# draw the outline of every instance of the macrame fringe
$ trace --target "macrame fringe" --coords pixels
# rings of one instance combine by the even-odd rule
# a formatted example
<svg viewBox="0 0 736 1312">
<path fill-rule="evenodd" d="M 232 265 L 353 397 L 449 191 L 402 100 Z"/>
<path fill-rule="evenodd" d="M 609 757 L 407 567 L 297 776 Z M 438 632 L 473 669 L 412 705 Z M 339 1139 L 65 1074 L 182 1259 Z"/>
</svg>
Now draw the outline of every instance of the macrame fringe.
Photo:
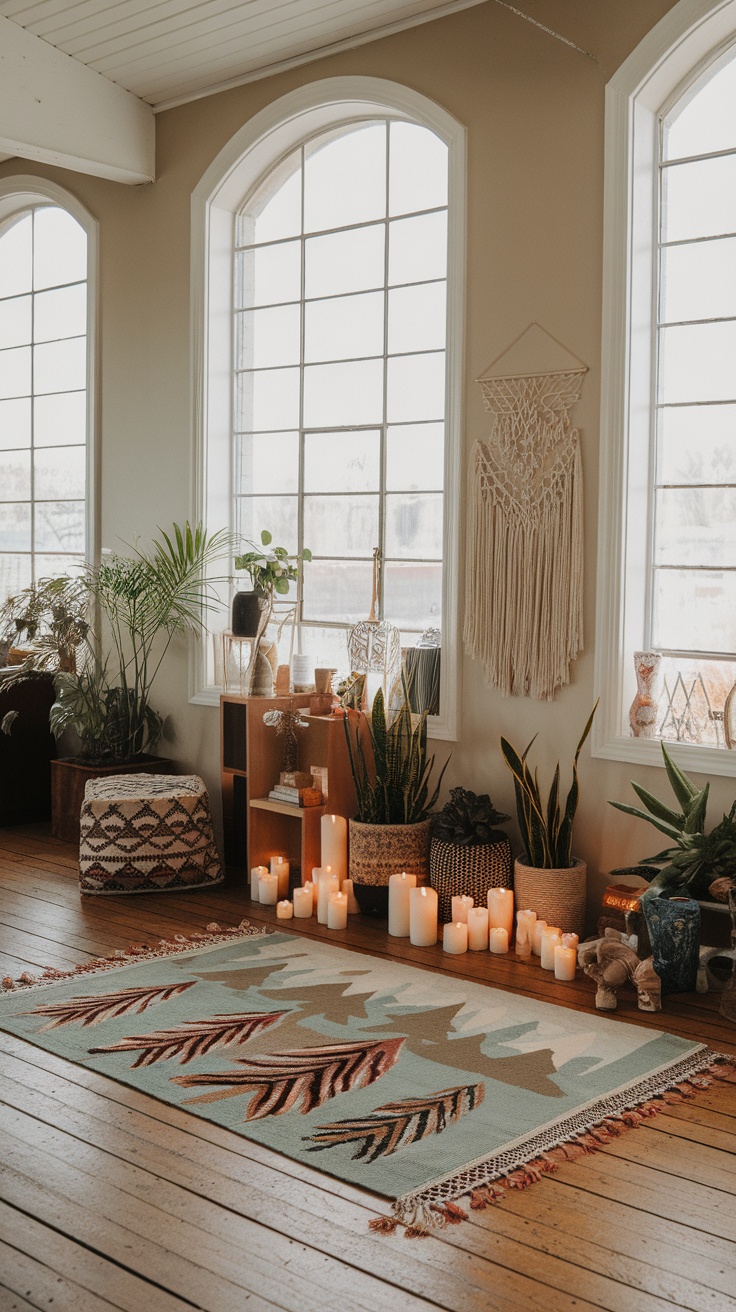
<svg viewBox="0 0 736 1312">
<path fill-rule="evenodd" d="M 701 1055 L 702 1068 L 693 1071 L 687 1078 L 668 1083 L 655 1095 L 614 1115 L 605 1115 L 513 1169 L 494 1171 L 493 1158 L 472 1168 L 472 1174 L 482 1176 L 485 1164 L 489 1177 L 468 1189 L 466 1171 L 438 1186 L 431 1186 L 422 1193 L 399 1198 L 392 1206 L 392 1215 L 376 1217 L 369 1222 L 369 1229 L 377 1234 L 392 1234 L 403 1228 L 404 1238 L 420 1238 L 468 1220 L 470 1212 L 481 1211 L 503 1200 L 509 1189 L 523 1190 L 558 1170 L 560 1164 L 596 1153 L 625 1133 L 636 1128 L 671 1105 L 688 1100 L 717 1081 L 736 1084 L 736 1059 L 726 1054 L 707 1052 Z M 459 1198 L 467 1203 L 461 1207 Z"/>
</svg>

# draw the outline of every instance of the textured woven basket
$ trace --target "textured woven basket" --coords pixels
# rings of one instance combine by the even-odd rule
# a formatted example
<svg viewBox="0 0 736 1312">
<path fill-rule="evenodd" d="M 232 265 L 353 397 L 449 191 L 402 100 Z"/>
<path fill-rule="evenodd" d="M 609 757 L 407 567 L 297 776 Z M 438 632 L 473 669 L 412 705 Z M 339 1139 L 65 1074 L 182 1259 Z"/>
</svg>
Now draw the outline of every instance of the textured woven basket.
<svg viewBox="0 0 736 1312">
<path fill-rule="evenodd" d="M 585 862 L 575 858 L 575 865 L 567 869 L 547 869 L 528 867 L 517 858 L 514 867 L 515 906 L 517 910 L 529 908 L 549 924 L 560 927 L 563 932 L 575 932 L 582 938 L 585 931 L 587 866 Z"/>
<path fill-rule="evenodd" d="M 391 824 L 387 825 L 366 824 L 350 819 L 349 824 L 349 873 L 354 882 L 354 892 L 362 911 L 368 914 L 388 915 L 388 883 L 390 875 L 404 871 L 417 874 L 419 883 L 425 882 L 429 867 L 430 820 L 408 825 Z"/>
<path fill-rule="evenodd" d="M 433 837 L 430 850 L 430 884 L 438 892 L 440 921 L 446 923 L 451 920 L 451 896 L 465 895 L 473 897 L 476 906 L 485 906 L 489 887 L 512 887 L 511 850 L 509 840 L 505 837 L 494 844 L 471 846 L 459 846 Z"/>
</svg>

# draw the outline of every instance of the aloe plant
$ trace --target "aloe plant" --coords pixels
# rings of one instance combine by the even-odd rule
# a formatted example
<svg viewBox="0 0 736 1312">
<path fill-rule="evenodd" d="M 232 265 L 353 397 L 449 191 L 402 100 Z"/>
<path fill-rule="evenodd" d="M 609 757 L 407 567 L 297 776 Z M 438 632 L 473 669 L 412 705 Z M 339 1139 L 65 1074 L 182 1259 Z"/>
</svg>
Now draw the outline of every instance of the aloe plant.
<svg viewBox="0 0 736 1312">
<path fill-rule="evenodd" d="M 579 798 L 578 765 L 579 755 L 590 731 L 598 702 L 596 701 L 577 746 L 573 764 L 573 776 L 563 813 L 560 806 L 560 767 L 558 761 L 546 805 L 543 805 L 536 771 L 532 774 L 527 763 L 527 756 L 536 738 L 532 739 L 520 757 L 506 738 L 501 738 L 501 747 L 504 758 L 514 778 L 518 821 L 527 861 L 531 867 L 549 869 L 568 869 L 573 865 L 572 850 L 573 828 Z"/>
<path fill-rule="evenodd" d="M 369 824 L 414 824 L 426 819 L 436 804 L 447 762 L 443 766 L 431 795 L 429 789 L 436 758 L 427 756 L 427 711 L 416 717 L 412 715 L 406 685 L 404 681 L 404 698 L 395 718 L 388 724 L 382 690 L 377 691 L 370 716 L 361 721 L 360 712 L 347 711 L 343 721 L 358 805 L 356 820 Z M 371 752 L 366 754 L 368 744 Z"/>
</svg>

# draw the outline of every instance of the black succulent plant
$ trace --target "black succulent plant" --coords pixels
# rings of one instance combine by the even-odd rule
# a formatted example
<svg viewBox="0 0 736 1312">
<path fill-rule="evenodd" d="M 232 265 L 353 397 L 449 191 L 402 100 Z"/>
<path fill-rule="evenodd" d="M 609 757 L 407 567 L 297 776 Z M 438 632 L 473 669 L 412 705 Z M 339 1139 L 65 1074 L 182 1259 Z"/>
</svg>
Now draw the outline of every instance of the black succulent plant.
<svg viewBox="0 0 736 1312">
<path fill-rule="evenodd" d="M 432 831 L 433 837 L 456 846 L 477 846 L 495 843 L 507 836 L 497 826 L 509 820 L 510 816 L 496 811 L 488 794 L 478 796 L 472 791 L 458 787 L 451 790 L 450 798 L 441 811 L 434 818 Z"/>
</svg>

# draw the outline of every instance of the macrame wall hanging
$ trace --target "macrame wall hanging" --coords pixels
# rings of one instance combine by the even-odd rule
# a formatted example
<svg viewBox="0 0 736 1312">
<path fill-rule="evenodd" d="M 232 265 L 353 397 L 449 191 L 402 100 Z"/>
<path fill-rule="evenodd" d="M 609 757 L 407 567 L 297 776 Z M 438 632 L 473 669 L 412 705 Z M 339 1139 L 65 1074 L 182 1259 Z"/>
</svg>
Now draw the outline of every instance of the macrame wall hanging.
<svg viewBox="0 0 736 1312">
<path fill-rule="evenodd" d="M 570 666 L 583 644 L 583 513 L 582 470 L 577 430 L 570 425 L 570 413 L 579 398 L 586 365 L 534 322 L 479 377 L 486 408 L 495 418 L 488 442 L 476 441 L 471 454 L 468 496 L 467 582 L 464 633 L 466 653 L 481 660 L 487 681 L 507 695 L 522 695 L 551 700 L 558 688 L 569 682 Z"/>
</svg>

